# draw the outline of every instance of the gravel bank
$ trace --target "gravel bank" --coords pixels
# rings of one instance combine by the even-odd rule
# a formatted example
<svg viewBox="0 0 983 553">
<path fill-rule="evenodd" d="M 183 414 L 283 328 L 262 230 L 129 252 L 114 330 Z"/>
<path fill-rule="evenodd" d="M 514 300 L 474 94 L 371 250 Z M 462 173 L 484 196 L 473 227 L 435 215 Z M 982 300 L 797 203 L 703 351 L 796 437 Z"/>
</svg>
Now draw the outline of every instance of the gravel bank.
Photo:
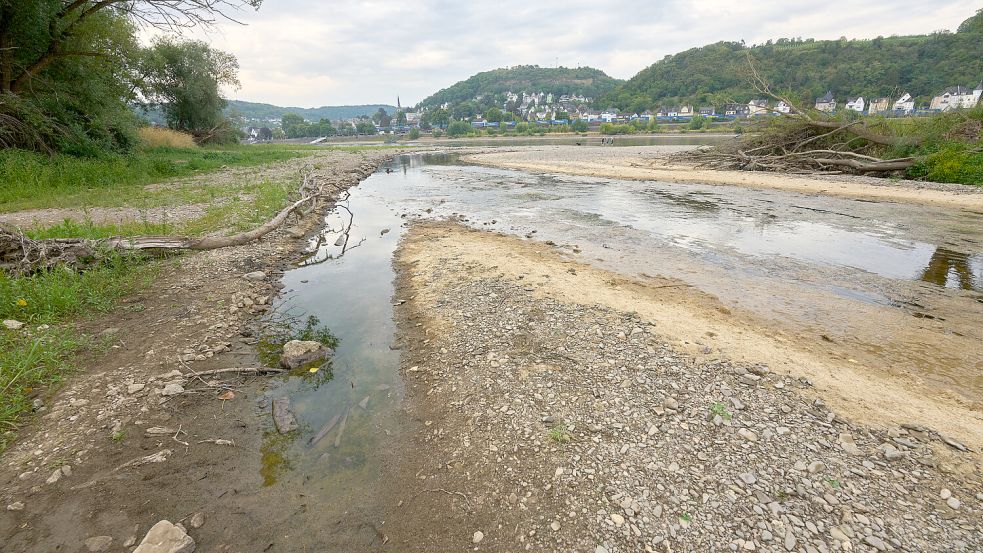
<svg viewBox="0 0 983 553">
<path fill-rule="evenodd" d="M 604 307 L 562 302 L 538 293 L 539 284 L 451 256 L 425 261 L 402 250 L 398 257 L 400 314 L 410 412 L 421 422 L 415 446 L 426 453 L 407 460 L 422 481 L 411 512 L 392 521 L 388 535 L 405 550 L 572 551 L 611 553 L 630 551 L 979 551 L 983 546 L 981 471 L 954 472 L 937 456 L 938 435 L 916 426 L 877 430 L 845 420 L 808 392 L 808 381 L 770 372 L 766 366 L 691 357 L 667 342 L 659 326 L 635 314 Z M 430 525 L 441 520 L 449 531 L 428 537 L 425 546 L 411 536 L 412 528 Z"/>
</svg>

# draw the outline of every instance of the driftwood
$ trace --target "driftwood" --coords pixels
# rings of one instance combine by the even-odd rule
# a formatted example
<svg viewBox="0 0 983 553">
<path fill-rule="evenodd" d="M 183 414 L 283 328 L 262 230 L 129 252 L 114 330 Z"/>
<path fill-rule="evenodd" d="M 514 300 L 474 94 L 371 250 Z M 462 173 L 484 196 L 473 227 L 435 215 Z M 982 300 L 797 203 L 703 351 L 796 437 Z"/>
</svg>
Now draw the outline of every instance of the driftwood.
<svg viewBox="0 0 983 553">
<path fill-rule="evenodd" d="M 202 371 L 194 371 L 186 376 L 200 377 L 221 374 L 235 373 L 236 374 L 253 374 L 282 373 L 287 371 L 284 369 L 259 367 L 259 368 L 247 368 L 231 368 L 217 369 Z"/>
<path fill-rule="evenodd" d="M 861 174 L 880 174 L 903 171 L 916 163 L 916 159 L 911 157 L 884 159 L 878 155 L 887 147 L 919 144 L 920 138 L 899 136 L 888 133 L 889 129 L 878 129 L 866 119 L 848 120 L 835 119 L 824 113 L 796 106 L 792 100 L 771 90 L 769 83 L 755 68 L 752 58 L 748 55 L 748 80 L 758 93 L 789 105 L 789 113 L 781 113 L 779 117 L 761 118 L 753 122 L 752 132 L 746 133 L 734 144 L 683 154 L 682 157 L 712 168 L 816 174 L 834 174 L 847 172 Z"/>
<path fill-rule="evenodd" d="M 0 227 L 0 269 L 12 275 L 27 275 L 61 266 L 82 270 L 101 262 L 112 251 L 127 251 L 210 250 L 247 244 L 259 239 L 280 227 L 289 216 L 305 206 L 309 206 L 308 212 L 312 211 L 323 197 L 326 184 L 318 185 L 313 175 L 305 174 L 299 190 L 301 198 L 284 208 L 271 219 L 255 229 L 230 236 L 185 237 L 159 236 L 119 237 L 97 240 L 75 238 L 34 240 L 19 232 Z"/>
</svg>

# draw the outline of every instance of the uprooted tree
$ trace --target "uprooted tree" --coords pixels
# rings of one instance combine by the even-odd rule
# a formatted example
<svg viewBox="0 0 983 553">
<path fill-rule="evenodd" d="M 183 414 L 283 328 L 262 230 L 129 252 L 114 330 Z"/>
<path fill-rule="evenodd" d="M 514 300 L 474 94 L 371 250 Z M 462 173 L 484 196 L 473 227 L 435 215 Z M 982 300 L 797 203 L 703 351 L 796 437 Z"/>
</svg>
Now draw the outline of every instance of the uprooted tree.
<svg viewBox="0 0 983 553">
<path fill-rule="evenodd" d="M 853 111 L 834 115 L 798 105 L 789 96 L 775 93 L 766 78 L 758 72 L 752 58 L 747 56 L 748 81 L 757 92 L 789 106 L 789 112 L 776 117 L 759 118 L 735 143 L 690 154 L 700 164 L 717 168 L 787 172 L 794 173 L 846 173 L 883 175 L 907 170 L 919 162 L 925 137 L 917 132 L 904 133 L 904 125 L 892 125 L 882 118 L 863 117 Z M 970 114 L 957 114 L 951 118 L 964 117 L 966 121 L 953 120 L 951 126 L 957 134 L 960 127 L 973 126 Z M 980 152 L 978 130 L 976 138 L 967 142 L 969 153 Z"/>
</svg>

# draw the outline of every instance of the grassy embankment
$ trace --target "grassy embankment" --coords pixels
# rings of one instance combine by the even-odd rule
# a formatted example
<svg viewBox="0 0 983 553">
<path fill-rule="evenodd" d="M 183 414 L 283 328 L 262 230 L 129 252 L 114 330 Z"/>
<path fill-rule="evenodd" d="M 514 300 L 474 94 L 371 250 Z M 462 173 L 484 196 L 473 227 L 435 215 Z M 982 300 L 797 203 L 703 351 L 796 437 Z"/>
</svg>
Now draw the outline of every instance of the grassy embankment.
<svg viewBox="0 0 983 553">
<path fill-rule="evenodd" d="M 230 178 L 204 176 L 224 168 L 257 166 L 307 155 L 311 148 L 291 146 L 259 146 L 206 149 L 194 147 L 147 147 L 128 155 L 111 155 L 98 158 L 50 157 L 24 151 L 0 150 L 0 213 L 57 207 L 70 209 L 132 207 L 143 209 L 194 204 L 205 207 L 202 216 L 182 221 L 137 221 L 103 224 L 86 220 L 85 215 L 53 226 L 28 229 L 32 237 L 78 237 L 97 238 L 114 235 L 163 234 L 200 234 L 216 231 L 237 232 L 265 221 L 285 204 L 298 185 L 297 170 L 270 171 L 271 178 L 241 172 Z M 71 371 L 71 356 L 86 348 L 101 347 L 98 340 L 80 335 L 69 322 L 114 308 L 115 300 L 150 282 L 156 265 L 135 257 L 112 257 L 102 266 L 80 273 L 64 269 L 25 277 L 13 277 L 0 272 L 0 320 L 12 319 L 25 324 L 19 331 L 0 326 L 0 452 L 15 436 L 15 431 L 37 397 Z"/>
</svg>

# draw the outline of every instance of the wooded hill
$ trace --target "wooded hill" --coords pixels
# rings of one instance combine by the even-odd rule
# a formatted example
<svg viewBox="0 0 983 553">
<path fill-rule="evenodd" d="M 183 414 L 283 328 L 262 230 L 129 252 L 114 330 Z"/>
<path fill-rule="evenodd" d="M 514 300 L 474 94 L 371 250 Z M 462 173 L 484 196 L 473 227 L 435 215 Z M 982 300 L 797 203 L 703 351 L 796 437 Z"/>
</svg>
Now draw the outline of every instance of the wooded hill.
<svg viewBox="0 0 983 553">
<path fill-rule="evenodd" d="M 555 95 L 570 94 L 595 98 L 610 92 L 622 81 L 612 78 L 600 70 L 588 67 L 578 68 L 545 68 L 533 65 L 497 69 L 480 73 L 441 90 L 420 102 L 420 107 L 437 107 L 445 103 L 456 104 L 467 102 L 479 96 L 489 96 L 500 95 L 510 91 L 517 93 L 551 93 Z"/>
<path fill-rule="evenodd" d="M 381 107 L 391 114 L 396 111 L 396 107 L 389 105 L 363 105 L 325 106 L 314 108 L 284 107 L 263 103 L 259 103 L 236 100 L 229 100 L 226 109 L 227 114 L 237 114 L 248 120 L 272 118 L 280 119 L 285 113 L 293 113 L 301 116 L 305 119 L 311 121 L 318 121 L 323 118 L 333 121 L 340 119 L 350 119 L 364 115 L 371 116 Z"/>
<path fill-rule="evenodd" d="M 963 22 L 955 33 L 946 31 L 923 35 L 889 37 L 864 40 L 846 40 L 780 39 L 750 48 L 741 43 L 720 42 L 668 56 L 645 69 L 604 97 L 599 104 L 636 112 L 675 104 L 718 105 L 730 101 L 745 102 L 758 96 L 747 82 L 747 54 L 751 55 L 759 72 L 770 81 L 774 90 L 789 91 L 809 105 L 829 89 L 844 104 L 848 96 L 880 97 L 887 96 L 896 98 L 906 90 L 920 102 L 926 102 L 945 87 L 975 85 L 983 78 L 983 10 Z"/>
</svg>

